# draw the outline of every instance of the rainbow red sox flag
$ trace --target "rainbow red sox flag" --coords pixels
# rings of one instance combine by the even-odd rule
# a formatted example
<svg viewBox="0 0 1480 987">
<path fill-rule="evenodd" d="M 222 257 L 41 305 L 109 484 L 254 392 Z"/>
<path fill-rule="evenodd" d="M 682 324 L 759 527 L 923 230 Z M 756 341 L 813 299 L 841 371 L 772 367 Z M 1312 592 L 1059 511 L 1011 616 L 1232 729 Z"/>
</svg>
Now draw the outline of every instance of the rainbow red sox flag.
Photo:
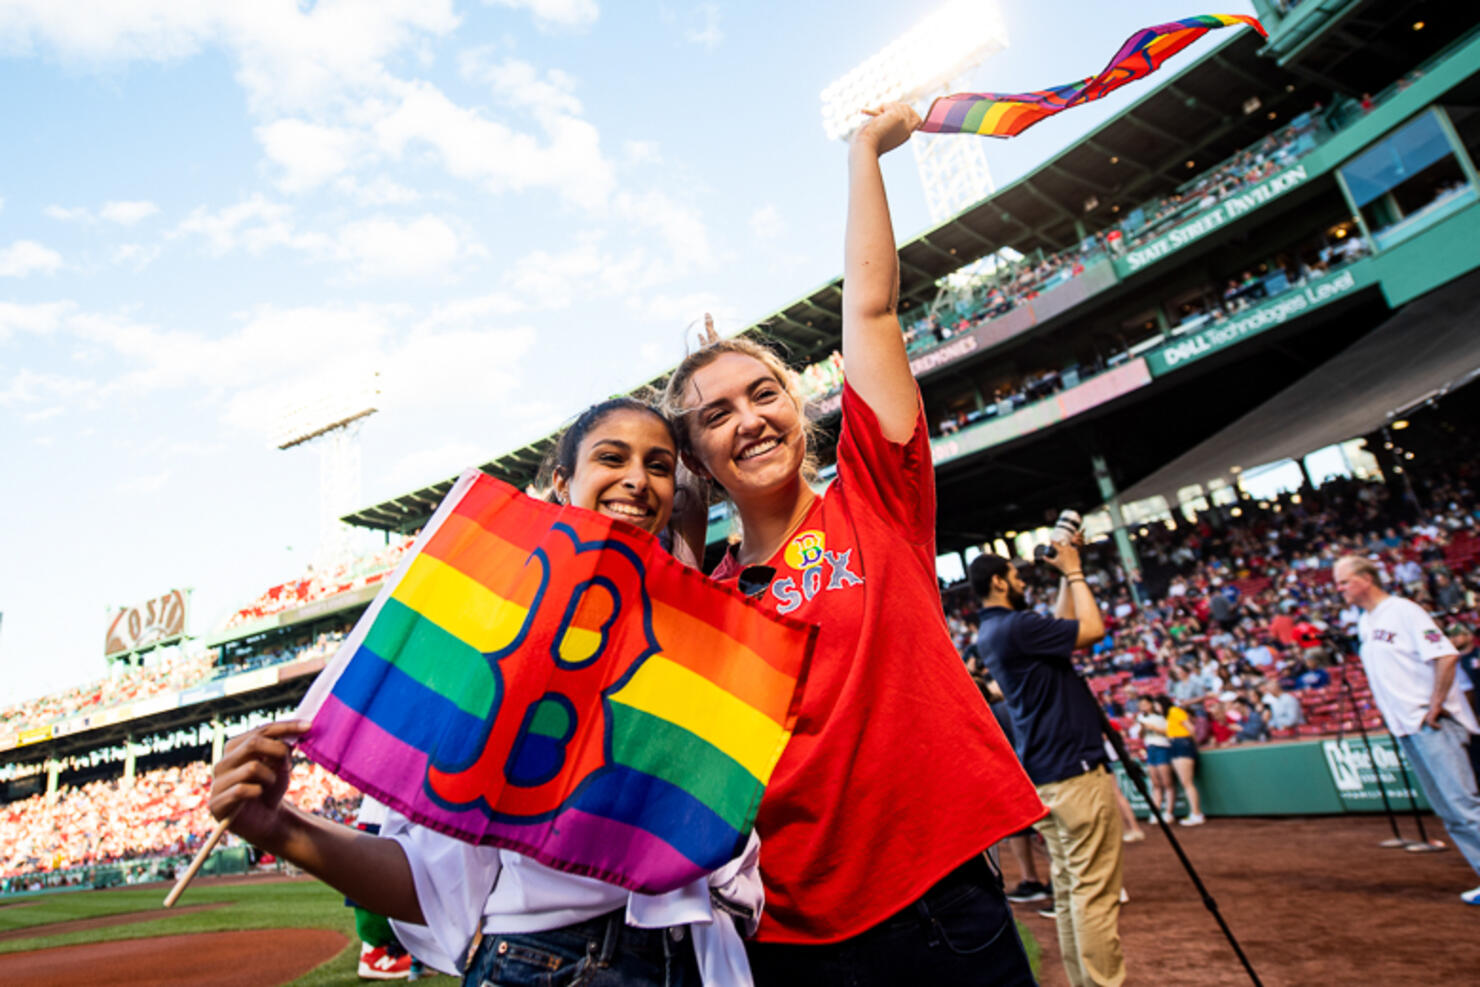
<svg viewBox="0 0 1480 987">
<path fill-rule="evenodd" d="M 744 848 L 762 793 L 793 729 L 817 628 L 766 612 L 744 596 L 675 561 L 649 534 L 614 518 L 529 498 L 506 484 L 471 469 L 460 478 L 414 546 L 304 699 L 298 715 L 313 722 L 299 745 L 304 754 L 415 821 L 467 841 L 513 849 L 554 867 L 646 893 L 665 893 L 719 867 Z"/>
</svg>

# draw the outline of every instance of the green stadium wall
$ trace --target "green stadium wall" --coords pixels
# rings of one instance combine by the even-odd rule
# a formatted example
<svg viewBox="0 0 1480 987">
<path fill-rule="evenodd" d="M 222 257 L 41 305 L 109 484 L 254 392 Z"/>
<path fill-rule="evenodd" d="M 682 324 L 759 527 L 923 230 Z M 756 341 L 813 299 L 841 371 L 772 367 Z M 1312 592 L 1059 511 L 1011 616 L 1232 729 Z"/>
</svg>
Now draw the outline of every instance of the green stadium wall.
<svg viewBox="0 0 1480 987">
<path fill-rule="evenodd" d="M 1200 754 L 1196 778 L 1205 814 L 1212 816 L 1306 816 L 1383 811 L 1382 797 L 1371 760 L 1359 735 L 1340 739 L 1249 745 L 1205 751 Z M 1414 799 L 1421 811 L 1430 807 L 1417 785 L 1410 766 L 1401 758 L 1390 734 L 1370 737 L 1382 782 L 1396 812 L 1410 811 Z M 1116 778 L 1138 815 L 1144 818 L 1149 814 L 1146 804 L 1117 763 Z M 1179 793 L 1179 811 L 1185 811 L 1185 803 Z"/>
</svg>

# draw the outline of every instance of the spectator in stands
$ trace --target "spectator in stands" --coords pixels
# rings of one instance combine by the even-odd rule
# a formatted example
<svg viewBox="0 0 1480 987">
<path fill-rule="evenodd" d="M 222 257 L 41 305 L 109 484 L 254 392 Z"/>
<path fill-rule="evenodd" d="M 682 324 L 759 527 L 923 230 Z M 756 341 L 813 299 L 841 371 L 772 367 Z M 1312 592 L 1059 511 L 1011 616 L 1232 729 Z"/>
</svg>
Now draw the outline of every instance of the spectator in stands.
<svg viewBox="0 0 1480 987">
<path fill-rule="evenodd" d="M 1322 688 L 1330 684 L 1330 676 L 1320 664 L 1320 660 L 1318 654 L 1308 653 L 1302 658 L 1305 668 L 1295 676 L 1295 689 L 1302 689 Z"/>
<path fill-rule="evenodd" d="M 1206 820 L 1201 810 L 1200 795 L 1194 780 L 1198 754 L 1192 728 L 1192 719 L 1187 709 L 1173 702 L 1167 697 L 1158 697 L 1162 714 L 1166 717 L 1168 738 L 1171 743 L 1171 757 L 1173 774 L 1182 787 L 1189 803 L 1189 814 L 1180 821 L 1182 825 L 1191 826 L 1202 825 Z"/>
<path fill-rule="evenodd" d="M 1293 728 L 1303 722 L 1303 715 L 1299 701 L 1295 696 L 1285 691 L 1276 677 L 1265 680 L 1262 686 L 1263 704 L 1269 711 L 1268 727 L 1272 730 L 1280 730 Z"/>
<path fill-rule="evenodd" d="M 1480 720 L 1480 648 L 1476 647 L 1474 633 L 1468 625 L 1460 622 L 1455 622 L 1448 628 L 1448 636 L 1458 655 L 1457 670 L 1457 678 L 1462 675 L 1461 685 L 1465 692 L 1472 709 Z"/>
<path fill-rule="evenodd" d="M 1359 626 L 1361 659 L 1383 718 L 1411 764 L 1428 800 L 1471 867 L 1480 875 L 1480 798 L 1469 756 L 1471 736 L 1480 732 L 1480 724 L 1455 682 L 1458 654 L 1427 613 L 1417 604 L 1384 591 L 1376 566 L 1363 556 L 1349 555 L 1336 562 L 1335 581 L 1344 598 L 1365 610 Z M 1479 885 L 1460 895 L 1465 904 L 1480 905 Z"/>
<path fill-rule="evenodd" d="M 1269 740 L 1269 729 L 1260 705 L 1252 702 L 1240 695 L 1233 702 L 1233 706 L 1240 718 L 1239 728 L 1234 738 L 1234 743 L 1263 742 Z"/>
<path fill-rule="evenodd" d="M 1167 722 L 1159 703 L 1160 697 L 1141 696 L 1138 702 L 1139 710 L 1137 722 L 1146 751 L 1153 800 L 1162 810 L 1162 815 L 1169 820 L 1173 818 L 1175 787 L 1171 765 L 1171 743 L 1166 734 Z"/>
</svg>

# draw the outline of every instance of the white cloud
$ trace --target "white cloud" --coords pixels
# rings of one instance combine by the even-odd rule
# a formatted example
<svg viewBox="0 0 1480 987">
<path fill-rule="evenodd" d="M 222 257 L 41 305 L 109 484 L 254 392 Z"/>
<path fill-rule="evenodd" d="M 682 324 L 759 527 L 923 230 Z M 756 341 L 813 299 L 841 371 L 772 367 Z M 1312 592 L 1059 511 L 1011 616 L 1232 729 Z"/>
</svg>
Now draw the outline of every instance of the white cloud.
<svg viewBox="0 0 1480 987">
<path fill-rule="evenodd" d="M 0 342 L 5 341 L 12 333 L 21 332 L 43 335 L 53 332 L 61 325 L 63 317 L 76 308 L 72 302 L 62 302 L 27 304 L 0 302 Z"/>
<path fill-rule="evenodd" d="M 367 277 L 422 277 L 444 272 L 464 251 L 457 234 L 444 220 L 431 216 L 424 216 L 404 224 L 388 218 L 378 217 L 348 224 L 339 232 L 338 245 L 341 255 L 355 264 L 360 275 Z"/>
<path fill-rule="evenodd" d="M 599 9 L 595 0 L 484 0 L 494 5 L 512 8 L 529 10 L 538 25 L 548 27 L 578 28 L 592 25 L 599 18 Z"/>
<path fill-rule="evenodd" d="M 336 180 L 335 189 L 362 205 L 374 206 L 401 205 L 413 203 L 421 199 L 421 194 L 416 190 L 399 184 L 384 175 L 378 176 L 368 181 L 362 181 L 348 175 Z"/>
<path fill-rule="evenodd" d="M 50 218 L 63 222 L 88 221 L 92 219 L 91 213 L 85 207 L 64 207 L 56 205 L 49 205 L 43 209 L 43 213 Z"/>
<path fill-rule="evenodd" d="M 54 405 L 46 408 L 31 412 L 27 412 L 22 416 L 25 421 L 31 423 L 45 421 L 59 416 L 64 413 L 64 408 L 59 405 Z"/>
<path fill-rule="evenodd" d="M 8 247 L 0 248 L 0 277 L 25 277 L 35 273 L 53 273 L 62 266 L 62 258 L 60 254 L 32 240 L 16 240 Z"/>
<path fill-rule="evenodd" d="M 708 313 L 714 317 L 717 324 L 739 321 L 737 311 L 714 293 L 701 291 L 676 295 L 660 293 L 644 298 L 634 296 L 628 299 L 628 307 L 639 314 L 645 323 L 656 325 L 660 328 L 680 328 L 687 332 L 695 328 L 702 330 L 704 314 Z M 674 340 L 677 345 L 678 335 L 675 331 Z"/>
<path fill-rule="evenodd" d="M 309 190 L 349 169 L 360 143 L 358 135 L 346 129 L 320 125 L 297 119 L 287 118 L 256 128 L 255 133 L 269 159 L 283 169 L 278 185 L 286 191 L 295 192 Z"/>
<path fill-rule="evenodd" d="M 696 12 L 701 22 L 697 27 L 692 27 L 685 31 L 685 40 L 710 50 L 716 48 L 724 39 L 724 34 L 719 25 L 719 6 L 713 3 L 704 3 L 699 6 Z"/>
<path fill-rule="evenodd" d="M 491 86 L 495 94 L 511 105 L 540 114 L 562 114 L 579 115 L 583 108 L 574 93 L 576 83 L 573 77 L 557 69 L 548 70 L 542 77 L 540 71 L 528 62 L 513 58 L 492 60 L 492 47 L 484 46 L 463 52 L 459 58 L 460 75 L 467 81 Z"/>
<path fill-rule="evenodd" d="M 118 246 L 111 253 L 111 261 L 120 266 L 127 267 L 136 272 L 144 269 L 160 255 L 162 249 L 158 246 L 135 243 L 126 243 Z"/>
<path fill-rule="evenodd" d="M 122 225 L 132 225 L 159 212 L 158 206 L 150 201 L 134 200 L 136 201 L 111 201 L 104 204 L 99 213 L 100 217 L 104 220 Z"/>
<path fill-rule="evenodd" d="M 773 240 L 783 235 L 786 231 L 786 225 L 780 212 L 774 204 L 766 204 L 753 212 L 749 220 L 749 224 L 753 235 L 759 240 Z"/>
<path fill-rule="evenodd" d="M 364 0 L 360 2 L 324 2 L 311 5 L 288 2 L 241 3 L 237 0 L 198 0 L 189 4 L 165 0 L 68 0 L 20 0 L 0 9 L 0 50 L 24 52 L 49 47 L 63 58 L 104 64 L 135 60 L 164 61 L 185 58 L 215 45 L 225 49 L 236 62 L 238 77 L 255 112 L 270 113 L 326 106 L 367 85 L 379 82 L 385 74 L 384 62 L 399 49 L 421 37 L 447 35 L 459 23 L 450 0 Z"/>
<path fill-rule="evenodd" d="M 641 194 L 624 192 L 615 199 L 618 214 L 658 233 L 672 252 L 675 269 L 707 268 L 713 263 L 713 254 L 705 224 L 698 210 L 673 198 L 662 191 L 650 190 Z"/>
<path fill-rule="evenodd" d="M 660 163 L 662 159 L 659 146 L 656 141 L 634 140 L 628 140 L 623 143 L 623 150 L 626 161 L 631 164 L 653 164 Z"/>
<path fill-rule="evenodd" d="M 0 407 L 68 400 L 87 393 L 96 388 L 96 383 L 92 380 L 51 373 L 22 369 L 13 375 L 0 394 Z"/>
<path fill-rule="evenodd" d="M 487 295 L 457 300 L 438 306 L 418 324 L 418 331 L 429 331 L 444 327 L 479 328 L 491 317 L 506 316 L 527 310 L 529 305 L 508 293 L 496 292 Z"/>
<path fill-rule="evenodd" d="M 397 159 L 420 144 L 431 148 L 446 170 L 454 176 L 482 183 L 493 192 L 551 188 L 579 207 L 590 208 L 604 204 L 616 184 L 610 165 L 601 153 L 598 129 L 582 119 L 560 114 L 541 119 L 548 142 L 515 130 L 472 109 L 457 105 L 433 84 L 421 81 L 401 85 L 399 103 L 376 123 L 374 129 L 381 150 Z"/>
<path fill-rule="evenodd" d="M 212 253 L 219 256 L 240 247 L 255 255 L 275 246 L 320 253 L 327 252 L 332 246 L 332 241 L 325 234 L 297 231 L 294 225 L 291 207 L 272 202 L 259 195 L 250 198 L 216 211 L 199 207 L 177 226 L 171 235 L 200 235 L 208 241 Z"/>
</svg>

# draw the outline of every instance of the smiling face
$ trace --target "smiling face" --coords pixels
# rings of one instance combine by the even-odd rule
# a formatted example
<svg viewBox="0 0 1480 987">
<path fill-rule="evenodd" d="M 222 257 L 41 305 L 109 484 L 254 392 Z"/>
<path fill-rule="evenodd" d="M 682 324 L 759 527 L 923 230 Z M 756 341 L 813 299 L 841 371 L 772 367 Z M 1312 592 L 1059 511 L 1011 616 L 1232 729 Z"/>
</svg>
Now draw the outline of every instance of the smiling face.
<svg viewBox="0 0 1480 987">
<path fill-rule="evenodd" d="M 673 505 L 677 451 L 667 424 L 654 412 L 623 408 L 608 412 L 590 427 L 577 446 L 572 469 L 558 468 L 553 483 L 561 501 L 626 521 L 655 534 L 667 524 Z"/>
<path fill-rule="evenodd" d="M 769 367 L 755 358 L 741 353 L 727 352 L 694 371 L 684 391 L 684 425 L 697 463 L 732 496 L 737 498 L 768 493 L 797 480 L 807 451 L 801 411 Z"/>
</svg>

